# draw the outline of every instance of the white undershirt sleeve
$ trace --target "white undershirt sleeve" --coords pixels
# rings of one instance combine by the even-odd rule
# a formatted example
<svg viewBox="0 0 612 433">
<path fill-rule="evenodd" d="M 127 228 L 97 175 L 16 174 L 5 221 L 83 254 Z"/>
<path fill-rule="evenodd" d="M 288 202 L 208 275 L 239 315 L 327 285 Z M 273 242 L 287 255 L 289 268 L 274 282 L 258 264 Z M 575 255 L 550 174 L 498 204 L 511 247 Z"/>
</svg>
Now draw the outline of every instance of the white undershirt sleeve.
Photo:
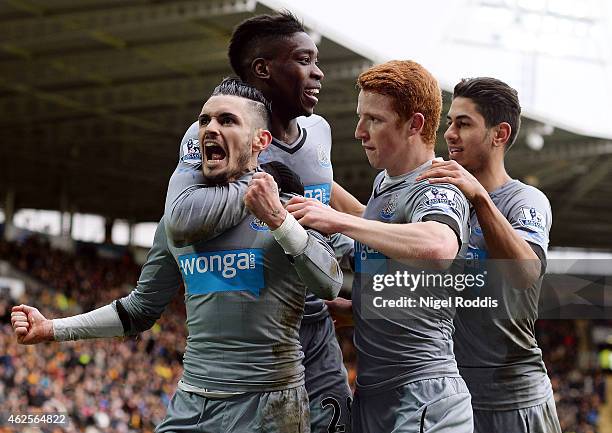
<svg viewBox="0 0 612 433">
<path fill-rule="evenodd" d="M 62 341 L 110 337 L 123 336 L 124 332 L 122 324 L 118 314 L 113 305 L 109 304 L 90 312 L 66 318 L 52 320 L 55 341 Z"/>
<path fill-rule="evenodd" d="M 273 236 L 286 253 L 294 257 L 302 253 L 306 248 L 308 241 L 308 235 L 306 231 L 290 213 L 287 214 L 284 221 L 276 230 L 272 230 Z"/>
</svg>

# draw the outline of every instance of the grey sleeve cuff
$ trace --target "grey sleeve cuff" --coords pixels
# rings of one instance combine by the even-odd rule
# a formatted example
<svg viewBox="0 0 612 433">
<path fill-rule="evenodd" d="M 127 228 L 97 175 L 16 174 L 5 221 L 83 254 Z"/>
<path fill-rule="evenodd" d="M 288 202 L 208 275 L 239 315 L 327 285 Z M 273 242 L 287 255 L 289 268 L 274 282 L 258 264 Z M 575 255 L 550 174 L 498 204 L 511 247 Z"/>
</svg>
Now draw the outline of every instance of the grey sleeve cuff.
<svg viewBox="0 0 612 433">
<path fill-rule="evenodd" d="M 300 254 L 293 258 L 295 269 L 303 282 L 312 294 L 322 299 L 331 300 L 336 298 L 342 286 L 343 278 L 343 274 L 331 248 L 320 234 L 308 229 L 308 242 L 305 250 Z"/>
<path fill-rule="evenodd" d="M 109 304 L 90 312 L 66 318 L 52 320 L 55 341 L 64 341 L 108 337 L 123 336 L 124 334 L 122 323 L 117 312 L 112 304 Z"/>
<path fill-rule="evenodd" d="M 330 245 L 333 247 L 336 258 L 340 265 L 341 269 L 350 270 L 354 269 L 351 263 L 354 253 L 354 240 L 341 233 L 335 233 L 330 236 Z"/>
</svg>

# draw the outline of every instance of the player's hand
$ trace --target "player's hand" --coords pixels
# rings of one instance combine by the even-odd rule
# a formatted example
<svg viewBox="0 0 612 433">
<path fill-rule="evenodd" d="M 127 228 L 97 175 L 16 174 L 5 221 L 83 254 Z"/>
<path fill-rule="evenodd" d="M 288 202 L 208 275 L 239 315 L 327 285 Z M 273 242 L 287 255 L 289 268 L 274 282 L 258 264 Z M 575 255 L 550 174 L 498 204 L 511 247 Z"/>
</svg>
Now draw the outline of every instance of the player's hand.
<svg viewBox="0 0 612 433">
<path fill-rule="evenodd" d="M 344 298 L 339 297 L 331 301 L 325 301 L 333 320 L 335 328 L 338 329 L 344 327 L 350 327 L 354 326 L 353 318 L 352 305 L 352 301 Z"/>
<path fill-rule="evenodd" d="M 339 232 L 343 219 L 346 215 L 337 211 L 315 199 L 311 198 L 298 197 L 294 197 L 286 203 L 286 208 L 298 221 L 302 226 L 309 227 L 327 235 Z"/>
<path fill-rule="evenodd" d="M 484 188 L 472 174 L 455 161 L 433 160 L 430 168 L 417 177 L 416 182 L 427 178 L 431 184 L 442 183 L 449 183 L 454 185 L 465 195 L 468 200 L 472 202 L 479 197 L 488 196 L 488 194 Z"/>
<path fill-rule="evenodd" d="M 280 201 L 278 187 L 272 176 L 263 172 L 258 172 L 253 175 L 252 179 L 249 183 L 247 191 L 244 197 L 244 202 L 246 206 L 258 219 L 267 224 L 271 230 L 277 229 L 283 222 L 287 214 Z"/>
<path fill-rule="evenodd" d="M 22 304 L 18 306 L 13 306 L 11 314 L 11 323 L 17 338 L 18 343 L 27 345 L 50 341 L 54 340 L 52 321 L 47 319 L 41 314 L 37 308 Z"/>
</svg>

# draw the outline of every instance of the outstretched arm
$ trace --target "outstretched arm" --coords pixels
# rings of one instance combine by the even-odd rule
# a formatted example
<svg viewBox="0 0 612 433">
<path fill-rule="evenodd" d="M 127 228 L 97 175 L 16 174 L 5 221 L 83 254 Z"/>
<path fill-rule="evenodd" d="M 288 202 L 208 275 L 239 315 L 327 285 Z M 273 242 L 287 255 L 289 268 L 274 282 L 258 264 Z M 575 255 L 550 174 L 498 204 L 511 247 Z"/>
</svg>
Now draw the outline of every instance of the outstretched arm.
<svg viewBox="0 0 612 433">
<path fill-rule="evenodd" d="M 434 221 L 429 221 L 406 224 L 390 224 L 361 218 L 336 211 L 314 200 L 294 198 L 289 203 L 287 208 L 302 225 L 314 228 L 324 233 L 343 233 L 349 237 L 373 248 L 390 258 L 402 261 L 417 260 L 431 260 L 454 259 L 459 248 L 456 235 L 447 225 Z"/>
<path fill-rule="evenodd" d="M 62 341 L 130 335 L 149 329 L 161 315 L 180 287 L 181 277 L 177 266 L 167 247 L 163 218 L 158 225 L 155 235 L 154 243 L 143 266 L 137 286 L 129 295 L 110 304 L 89 312 L 61 319 L 47 319 L 36 308 L 26 305 L 15 306 L 12 311 L 11 322 L 19 343 L 24 344 L 34 344 L 47 341 Z"/>
<path fill-rule="evenodd" d="M 92 338 L 123 336 L 123 328 L 117 312 L 112 304 L 97 309 L 87 313 L 67 318 L 50 320 L 43 316 L 37 308 L 23 304 L 12 308 L 11 322 L 19 344 L 34 344 L 51 341 L 62 341 Z"/>
<path fill-rule="evenodd" d="M 18 306 L 13 306 L 11 314 L 11 323 L 19 344 L 35 344 L 54 340 L 53 328 L 52 321 L 44 317 L 37 308 L 22 304 Z"/>
<path fill-rule="evenodd" d="M 133 335 L 151 328 L 177 293 L 182 282 L 182 278 L 177 264 L 168 248 L 164 217 L 159 222 L 156 230 L 153 245 L 144 264 L 135 289 L 126 296 L 116 301 L 115 306 L 121 320 L 125 335 Z"/>
</svg>

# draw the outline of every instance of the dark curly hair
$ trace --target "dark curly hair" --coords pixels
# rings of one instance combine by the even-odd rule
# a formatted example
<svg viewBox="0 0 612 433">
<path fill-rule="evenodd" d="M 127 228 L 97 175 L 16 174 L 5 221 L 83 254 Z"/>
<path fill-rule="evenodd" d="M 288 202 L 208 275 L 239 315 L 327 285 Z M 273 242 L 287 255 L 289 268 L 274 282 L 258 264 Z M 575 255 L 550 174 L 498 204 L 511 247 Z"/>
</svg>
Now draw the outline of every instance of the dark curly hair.
<svg viewBox="0 0 612 433">
<path fill-rule="evenodd" d="M 247 80 L 250 66 L 253 60 L 258 57 L 271 58 L 274 54 L 270 42 L 283 38 L 289 37 L 296 33 L 304 32 L 306 31 L 302 23 L 290 11 L 283 11 L 279 13 L 272 15 L 265 14 L 252 17 L 242 22 L 235 28 L 230 41 L 228 52 L 230 63 L 235 73 L 243 80 Z"/>
</svg>

